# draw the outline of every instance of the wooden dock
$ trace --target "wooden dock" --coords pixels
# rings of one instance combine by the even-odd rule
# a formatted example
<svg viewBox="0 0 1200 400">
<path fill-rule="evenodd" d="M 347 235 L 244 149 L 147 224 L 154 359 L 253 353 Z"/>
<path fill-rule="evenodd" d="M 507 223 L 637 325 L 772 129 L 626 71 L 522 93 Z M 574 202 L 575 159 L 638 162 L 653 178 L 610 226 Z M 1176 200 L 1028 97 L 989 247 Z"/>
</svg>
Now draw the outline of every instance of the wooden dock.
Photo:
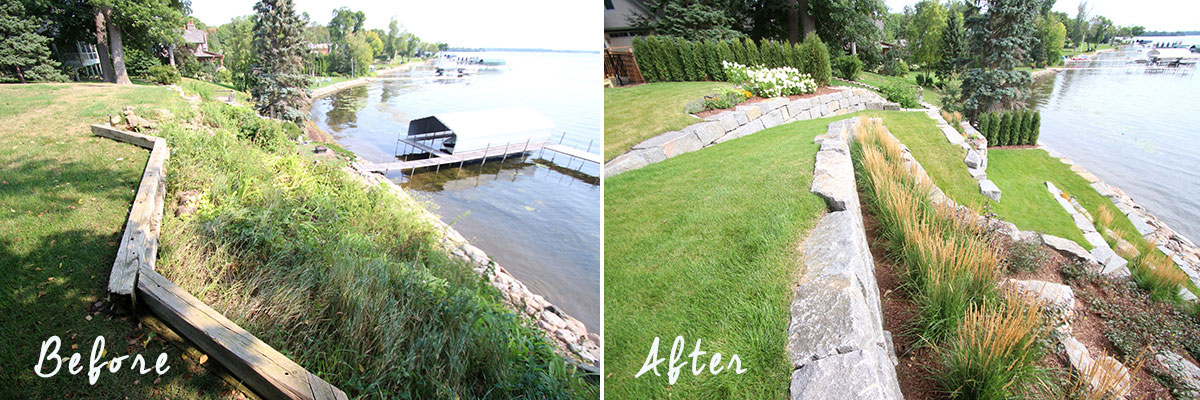
<svg viewBox="0 0 1200 400">
<path fill-rule="evenodd" d="M 383 173 L 390 171 L 402 171 L 437 167 L 442 166 L 458 166 L 469 162 L 482 161 L 486 162 L 487 159 L 502 158 L 540 150 L 547 150 L 601 165 L 601 156 L 560 144 L 549 144 L 546 140 L 526 143 L 513 143 L 502 146 L 495 146 L 484 149 L 452 154 L 448 154 L 436 151 L 431 151 L 425 146 L 414 146 L 430 152 L 432 156 L 427 159 L 381 163 L 358 164 L 357 168 L 361 171 Z M 403 143 L 412 145 L 412 143 L 402 140 Z"/>
</svg>

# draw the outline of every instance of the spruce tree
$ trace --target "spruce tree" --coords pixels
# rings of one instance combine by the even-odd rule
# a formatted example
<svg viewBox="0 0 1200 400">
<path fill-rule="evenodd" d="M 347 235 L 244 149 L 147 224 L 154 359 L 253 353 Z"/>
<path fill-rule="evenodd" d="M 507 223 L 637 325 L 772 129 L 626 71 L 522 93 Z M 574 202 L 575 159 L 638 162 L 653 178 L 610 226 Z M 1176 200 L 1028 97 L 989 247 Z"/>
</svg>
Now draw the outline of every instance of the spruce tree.
<svg viewBox="0 0 1200 400">
<path fill-rule="evenodd" d="M 18 1 L 6 1 L 0 5 L 0 73 L 12 73 L 15 78 L 22 83 L 29 81 L 62 81 L 67 78 L 58 71 L 58 63 L 52 59 L 49 47 L 51 39 L 36 33 L 41 22 L 39 18 L 25 15 L 22 3 Z"/>
<path fill-rule="evenodd" d="M 970 39 L 968 52 L 977 57 L 963 79 L 962 89 L 965 101 L 964 106 L 965 113 L 970 117 L 989 111 L 1014 109 L 1025 100 L 1028 94 L 1026 90 L 1031 79 L 1028 72 L 1014 69 L 1026 62 L 1028 53 L 1036 39 L 1035 34 L 1034 18 L 1039 14 L 1042 2 L 1034 0 L 984 0 L 977 3 L 968 3 L 966 23 Z"/>
<path fill-rule="evenodd" d="M 759 51 L 758 47 L 752 39 L 746 37 L 745 41 L 747 62 L 746 66 L 758 66 L 763 64 L 763 61 Z"/>
<path fill-rule="evenodd" d="M 309 51 L 304 40 L 305 21 L 295 12 L 292 0 L 260 0 L 255 6 L 255 31 L 254 45 L 258 55 L 258 65 L 255 69 L 255 74 L 258 78 L 258 85 L 251 89 L 257 103 L 257 108 L 260 113 L 270 117 L 299 122 L 307 118 L 305 112 L 310 103 L 309 92 L 310 78 L 302 72 L 304 55 Z"/>
</svg>

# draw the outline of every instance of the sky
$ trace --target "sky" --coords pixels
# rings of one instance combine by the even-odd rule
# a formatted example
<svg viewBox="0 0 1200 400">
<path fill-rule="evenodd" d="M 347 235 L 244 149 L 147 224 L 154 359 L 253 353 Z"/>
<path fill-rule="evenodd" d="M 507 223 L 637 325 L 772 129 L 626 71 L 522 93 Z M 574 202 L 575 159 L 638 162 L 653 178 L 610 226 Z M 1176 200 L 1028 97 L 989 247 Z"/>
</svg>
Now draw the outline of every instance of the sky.
<svg viewBox="0 0 1200 400">
<path fill-rule="evenodd" d="M 1194 0 L 1089 0 L 1088 5 L 1091 9 L 1090 15 L 1102 15 L 1113 21 L 1117 26 L 1140 25 L 1150 30 L 1169 31 L 1179 31 L 1200 30 L 1200 21 L 1196 17 L 1200 12 L 1200 1 Z M 1080 0 L 1057 0 L 1052 10 L 1065 12 L 1072 17 L 1076 15 Z M 884 0 L 891 12 L 899 12 L 904 6 L 915 4 L 919 0 Z"/>
<path fill-rule="evenodd" d="M 335 1 L 295 0 L 297 12 L 307 12 L 312 20 L 323 25 L 328 23 L 335 8 L 345 7 L 366 13 L 365 29 L 378 28 L 386 32 L 389 20 L 393 17 L 410 32 L 429 42 L 446 42 L 452 47 L 470 47 L 539 48 L 559 50 L 602 50 L 603 13 L 599 0 L 524 0 L 516 1 L 476 0 L 439 1 L 417 0 L 341 0 Z M 192 0 L 192 15 L 207 25 L 216 26 L 228 22 L 234 17 L 253 13 L 254 0 Z"/>
</svg>

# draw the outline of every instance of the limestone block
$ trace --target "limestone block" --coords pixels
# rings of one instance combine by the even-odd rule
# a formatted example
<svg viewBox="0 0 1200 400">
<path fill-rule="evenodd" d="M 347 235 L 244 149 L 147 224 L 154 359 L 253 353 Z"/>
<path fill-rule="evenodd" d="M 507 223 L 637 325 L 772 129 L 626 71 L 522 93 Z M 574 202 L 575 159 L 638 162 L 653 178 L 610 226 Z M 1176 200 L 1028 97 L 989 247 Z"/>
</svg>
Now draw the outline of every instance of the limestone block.
<svg viewBox="0 0 1200 400">
<path fill-rule="evenodd" d="M 755 105 L 740 105 L 735 107 L 736 110 L 744 112 L 746 116 L 749 121 L 753 121 L 759 118 L 762 114 L 761 108 Z"/>
<path fill-rule="evenodd" d="M 882 351 L 858 350 L 815 361 L 795 370 L 792 374 L 790 393 L 792 400 L 832 400 L 851 399 L 874 400 L 899 400 L 903 399 L 893 367 Z"/>
<path fill-rule="evenodd" d="M 996 201 L 1000 201 L 1001 197 L 1001 190 L 991 181 L 987 179 L 983 179 L 979 181 L 981 194 Z"/>
<path fill-rule="evenodd" d="M 683 132 L 689 132 L 695 134 L 702 145 L 707 145 L 723 135 L 728 131 L 723 124 L 723 122 L 705 122 L 707 123 L 694 124 L 683 129 Z"/>
<path fill-rule="evenodd" d="M 1088 261 L 1093 261 L 1091 254 L 1076 242 L 1063 238 L 1047 234 L 1041 234 L 1042 242 L 1069 257 L 1074 257 L 1081 260 Z"/>
<path fill-rule="evenodd" d="M 1200 367 L 1198 367 L 1179 354 L 1169 351 L 1165 351 L 1156 355 L 1156 359 L 1164 366 L 1167 373 L 1172 376 L 1179 385 L 1175 394 L 1178 398 L 1185 399 L 1195 399 L 1200 398 Z"/>
<path fill-rule="evenodd" d="M 785 121 L 785 117 L 783 114 L 785 110 L 777 109 L 769 112 L 763 115 L 760 119 L 765 128 L 771 128 L 780 125 Z"/>
<path fill-rule="evenodd" d="M 796 116 L 803 112 L 807 112 L 811 107 L 811 100 L 806 98 L 804 99 L 798 99 L 791 102 L 787 105 L 789 115 Z"/>
<path fill-rule="evenodd" d="M 964 161 L 968 168 L 980 168 L 981 164 L 981 157 L 978 151 L 973 150 L 969 150 Z"/>
<path fill-rule="evenodd" d="M 852 163 L 849 155 L 835 151 L 819 151 L 816 156 L 813 179 L 810 190 L 825 200 L 831 211 L 840 211 L 845 210 L 857 202 L 857 194 L 854 184 L 854 175 Z"/>
</svg>

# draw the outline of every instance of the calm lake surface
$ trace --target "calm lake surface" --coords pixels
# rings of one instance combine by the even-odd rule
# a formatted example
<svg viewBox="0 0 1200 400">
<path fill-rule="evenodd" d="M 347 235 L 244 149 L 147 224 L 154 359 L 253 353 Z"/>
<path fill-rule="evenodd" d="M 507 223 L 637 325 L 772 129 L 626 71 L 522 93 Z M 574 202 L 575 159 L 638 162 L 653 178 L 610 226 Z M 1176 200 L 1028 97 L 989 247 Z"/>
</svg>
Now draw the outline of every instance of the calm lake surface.
<svg viewBox="0 0 1200 400">
<path fill-rule="evenodd" d="M 433 211 L 528 286 L 588 326 L 589 331 L 601 332 L 600 302 L 602 211 L 600 183 L 601 167 L 547 151 L 516 158 L 425 172 L 391 172 L 387 175 L 417 197 L 437 205 Z M 342 91 L 314 101 L 311 118 L 343 146 L 372 162 L 393 161 L 398 137 L 406 134 L 409 121 L 438 113 L 482 110 L 519 106 L 531 107 L 555 123 L 554 142 L 565 132 L 564 144 L 601 154 L 603 114 L 602 57 L 599 53 L 453 52 L 457 55 L 504 59 L 508 65 L 500 71 L 484 72 L 465 80 L 436 80 L 432 66 L 422 66 L 390 75 L 401 80 L 382 80 Z"/>
<path fill-rule="evenodd" d="M 1145 57 L 1150 47 L 1130 46 L 1113 52 L 1101 53 L 1091 62 L 1070 64 L 1094 69 L 1068 70 L 1035 82 L 1030 102 L 1042 112 L 1041 141 L 1083 166 L 1103 180 L 1120 188 L 1175 230 L 1194 241 L 1200 240 L 1200 78 L 1193 67 L 1150 71 L 1142 64 L 1133 64 L 1131 60 Z M 1162 42 L 1181 40 L 1189 44 L 1200 43 L 1200 36 L 1186 37 L 1148 37 L 1144 39 Z"/>
</svg>

